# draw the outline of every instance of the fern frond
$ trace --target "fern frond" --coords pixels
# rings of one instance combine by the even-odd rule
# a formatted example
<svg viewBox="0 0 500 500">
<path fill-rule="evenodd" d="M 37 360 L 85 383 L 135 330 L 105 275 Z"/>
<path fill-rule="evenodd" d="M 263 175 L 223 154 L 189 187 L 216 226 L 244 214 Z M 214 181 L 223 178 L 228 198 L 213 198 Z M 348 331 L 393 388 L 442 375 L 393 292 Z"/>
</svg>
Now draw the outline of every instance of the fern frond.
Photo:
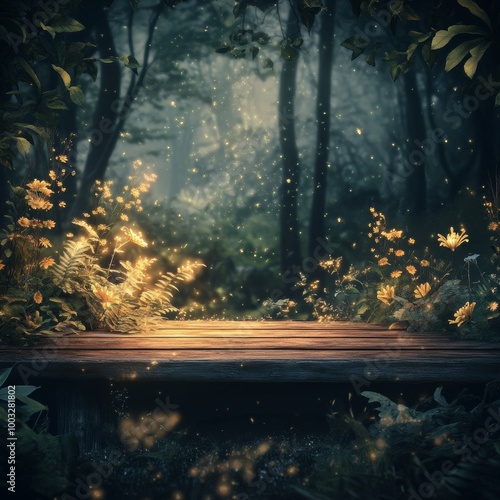
<svg viewBox="0 0 500 500">
<path fill-rule="evenodd" d="M 83 240 L 70 240 L 64 243 L 64 251 L 60 258 L 60 262 L 51 268 L 51 273 L 54 284 L 67 293 L 73 293 L 75 289 L 75 284 L 74 279 L 82 268 L 86 263 L 88 256 L 87 254 L 91 248 L 90 244 Z"/>
</svg>

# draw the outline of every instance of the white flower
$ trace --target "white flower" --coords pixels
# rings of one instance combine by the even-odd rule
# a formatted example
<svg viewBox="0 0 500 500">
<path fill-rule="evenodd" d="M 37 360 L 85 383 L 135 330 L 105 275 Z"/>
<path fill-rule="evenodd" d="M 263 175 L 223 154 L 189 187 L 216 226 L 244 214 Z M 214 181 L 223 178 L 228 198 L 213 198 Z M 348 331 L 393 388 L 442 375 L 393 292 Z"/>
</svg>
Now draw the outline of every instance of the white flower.
<svg viewBox="0 0 500 500">
<path fill-rule="evenodd" d="M 464 258 L 464 262 L 469 263 L 476 263 L 477 259 L 480 255 L 478 254 L 475 254 L 471 255 L 467 256 L 469 257 Z"/>
</svg>

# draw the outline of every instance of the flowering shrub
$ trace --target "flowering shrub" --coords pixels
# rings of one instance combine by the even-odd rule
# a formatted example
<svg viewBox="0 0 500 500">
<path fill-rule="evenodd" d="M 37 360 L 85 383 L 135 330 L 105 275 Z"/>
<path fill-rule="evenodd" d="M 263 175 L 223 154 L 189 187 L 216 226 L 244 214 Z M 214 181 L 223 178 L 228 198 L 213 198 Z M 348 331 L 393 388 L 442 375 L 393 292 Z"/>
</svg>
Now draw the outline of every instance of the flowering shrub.
<svg viewBox="0 0 500 500">
<path fill-rule="evenodd" d="M 54 211 L 55 194 L 64 190 L 65 168 L 60 172 L 50 171 L 48 180 L 35 179 L 25 185 L 12 188 L 13 200 L 8 202 L 12 212 L 1 243 L 3 256 L 0 262 L 0 281 L 2 292 L 0 299 L 0 331 L 17 336 L 55 331 L 74 331 L 101 328 L 126 332 L 142 331 L 153 321 L 176 309 L 171 302 L 177 283 L 191 278 L 199 264 L 186 264 L 173 273 L 154 273 L 159 277 L 153 281 L 152 273 L 157 259 L 143 254 L 148 244 L 141 232 L 128 222 L 131 211 L 142 212 L 141 194 L 148 192 L 156 178 L 154 174 L 133 175 L 129 177 L 130 184 L 124 187 L 122 193 L 114 198 L 112 191 L 113 181 L 96 182 L 93 205 L 89 213 L 73 220 L 74 231 L 66 234 L 60 245 L 49 235 L 57 226 L 50 214 Z M 59 202 L 56 208 L 65 209 L 65 202 Z"/>
</svg>

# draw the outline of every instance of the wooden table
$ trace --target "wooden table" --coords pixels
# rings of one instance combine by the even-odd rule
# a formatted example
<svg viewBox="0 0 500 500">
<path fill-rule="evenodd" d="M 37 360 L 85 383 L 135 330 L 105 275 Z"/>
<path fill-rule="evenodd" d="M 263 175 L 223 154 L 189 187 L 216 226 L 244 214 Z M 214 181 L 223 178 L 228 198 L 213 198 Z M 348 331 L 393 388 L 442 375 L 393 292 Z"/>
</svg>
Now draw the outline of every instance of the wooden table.
<svg viewBox="0 0 500 500">
<path fill-rule="evenodd" d="M 24 367 L 26 373 L 47 378 L 70 380 L 111 379 L 117 380 L 138 379 L 206 381 L 272 381 L 279 382 L 302 381 L 347 382 L 357 378 L 380 381 L 443 382 L 451 381 L 484 382 L 500 377 L 500 343 L 453 340 L 444 334 L 410 333 L 367 324 L 342 322 L 326 323 L 289 321 L 166 321 L 164 325 L 146 334 L 130 335 L 101 332 L 84 332 L 78 335 L 59 335 L 45 339 L 42 344 L 28 348 L 1 347 L 0 366 L 12 366 L 15 362 Z"/>
</svg>

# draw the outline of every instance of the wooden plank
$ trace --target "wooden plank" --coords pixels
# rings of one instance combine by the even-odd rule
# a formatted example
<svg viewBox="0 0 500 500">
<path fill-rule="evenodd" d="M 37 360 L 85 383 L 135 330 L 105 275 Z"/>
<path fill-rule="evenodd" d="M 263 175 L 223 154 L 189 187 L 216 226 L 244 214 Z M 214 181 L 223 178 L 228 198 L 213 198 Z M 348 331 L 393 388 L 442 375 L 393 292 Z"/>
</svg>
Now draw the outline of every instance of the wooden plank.
<svg viewBox="0 0 500 500">
<path fill-rule="evenodd" d="M 131 337 L 123 335 L 119 336 L 80 337 L 76 336 L 45 341 L 42 345 L 54 345 L 62 349 L 126 350 L 135 349 L 215 349 L 248 349 L 252 350 L 269 349 L 332 349 L 337 350 L 362 349 L 381 349 L 387 346 L 397 346 L 404 349 L 464 350 L 486 350 L 484 343 L 464 341 L 452 343 L 448 341 L 434 338 L 426 339 L 413 336 L 394 336 L 390 343 L 377 339 L 361 337 L 308 337 L 304 336 L 291 338 L 257 337 L 248 336 L 240 337 L 234 334 L 232 336 L 216 337 Z M 500 351 L 500 343 L 488 345 L 488 351 Z"/>
</svg>

